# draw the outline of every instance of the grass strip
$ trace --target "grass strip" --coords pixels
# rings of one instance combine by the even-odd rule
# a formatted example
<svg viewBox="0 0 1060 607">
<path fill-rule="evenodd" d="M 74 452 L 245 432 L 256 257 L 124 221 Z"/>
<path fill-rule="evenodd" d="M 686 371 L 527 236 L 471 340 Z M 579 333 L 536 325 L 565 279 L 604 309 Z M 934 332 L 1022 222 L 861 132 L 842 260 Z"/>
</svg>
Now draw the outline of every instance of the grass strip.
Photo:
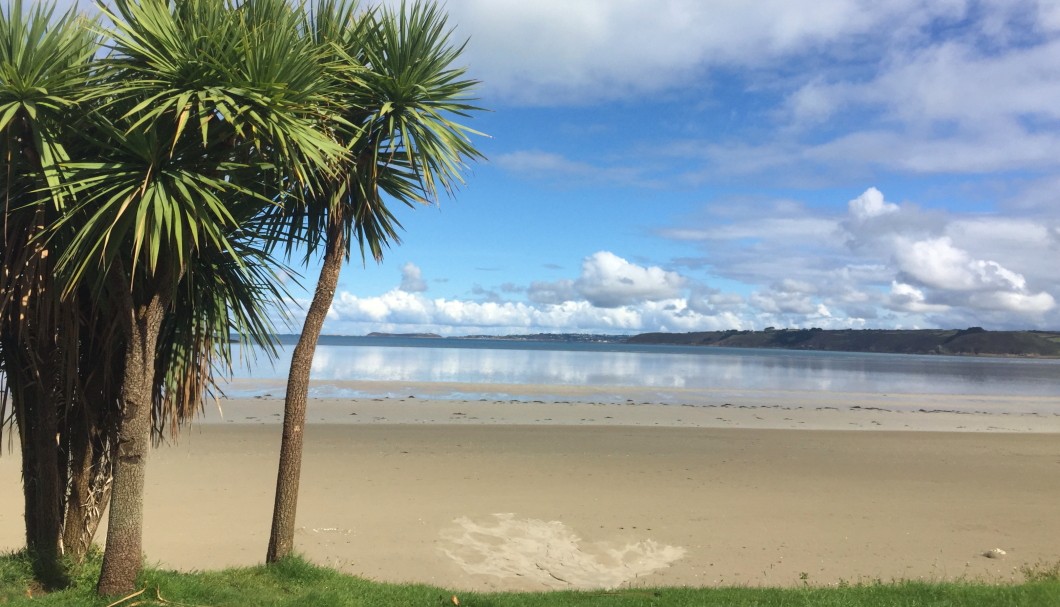
<svg viewBox="0 0 1060 607">
<path fill-rule="evenodd" d="M 410 606 L 433 607 L 624 607 L 629 606 L 724 607 L 1060 607 L 1060 565 L 1025 571 L 1028 581 L 1018 584 L 989 584 L 973 581 L 933 583 L 911 581 L 844 585 L 837 587 L 755 588 L 740 587 L 712 588 L 641 588 L 607 591 L 558 591 L 531 593 L 464 593 L 423 585 L 373 582 L 318 566 L 299 558 L 291 558 L 277 565 L 183 573 L 147 567 L 141 579 L 141 592 L 121 600 L 97 598 L 93 589 L 99 569 L 99 557 L 73 571 L 71 588 L 45 594 L 33 580 L 31 561 L 23 552 L 0 556 L 0 606 L 122 607 L 287 607 L 322 606 L 349 607 Z"/>
</svg>

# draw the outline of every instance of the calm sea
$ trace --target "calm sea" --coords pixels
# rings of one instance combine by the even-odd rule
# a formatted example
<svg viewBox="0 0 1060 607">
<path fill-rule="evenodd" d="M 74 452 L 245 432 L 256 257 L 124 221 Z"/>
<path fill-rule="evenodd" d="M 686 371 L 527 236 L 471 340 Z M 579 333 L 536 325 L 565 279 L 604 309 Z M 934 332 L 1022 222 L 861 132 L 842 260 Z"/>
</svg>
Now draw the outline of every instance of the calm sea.
<svg viewBox="0 0 1060 607">
<path fill-rule="evenodd" d="M 667 390 L 729 390 L 839 392 L 1041 397 L 1045 409 L 1060 412 L 1060 360 L 820 352 L 623 344 L 382 337 L 326 337 L 318 347 L 313 366 L 316 396 L 363 396 L 347 382 L 363 381 L 378 382 L 498 384 L 599 387 L 603 392 L 622 387 L 649 389 L 665 396 Z M 279 359 L 272 364 L 260 356 L 254 364 L 237 369 L 236 379 L 285 379 L 293 346 L 286 346 Z M 238 382 L 236 391 L 226 390 L 231 396 L 247 396 L 249 382 Z"/>
</svg>

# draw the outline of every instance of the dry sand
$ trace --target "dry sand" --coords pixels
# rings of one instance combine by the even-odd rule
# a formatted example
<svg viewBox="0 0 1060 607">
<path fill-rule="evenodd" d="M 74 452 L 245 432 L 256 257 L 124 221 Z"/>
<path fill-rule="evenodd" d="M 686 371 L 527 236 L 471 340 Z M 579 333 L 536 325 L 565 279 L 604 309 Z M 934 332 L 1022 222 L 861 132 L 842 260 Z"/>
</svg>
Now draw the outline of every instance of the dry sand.
<svg viewBox="0 0 1060 607">
<path fill-rule="evenodd" d="M 307 429 L 296 549 L 314 561 L 377 580 L 426 582 L 454 589 L 498 590 L 666 585 L 784 585 L 901 578 L 950 579 L 963 576 L 993 580 L 1018 579 L 1021 565 L 1059 560 L 1060 446 L 1060 415 L 1015 413 L 1034 409 L 1018 399 L 976 404 L 953 397 L 861 397 L 813 393 L 737 399 L 698 406 L 438 400 L 419 398 L 312 401 Z M 223 400 L 223 418 L 213 409 L 175 444 L 153 451 L 148 470 L 145 549 L 150 560 L 184 570 L 261 563 L 266 549 L 278 450 L 280 399 Z M 17 455 L 0 457 L 0 549 L 15 549 L 22 543 Z M 995 547 L 1008 552 L 1001 560 L 982 556 Z M 586 397 L 568 392 L 571 402 Z"/>
</svg>

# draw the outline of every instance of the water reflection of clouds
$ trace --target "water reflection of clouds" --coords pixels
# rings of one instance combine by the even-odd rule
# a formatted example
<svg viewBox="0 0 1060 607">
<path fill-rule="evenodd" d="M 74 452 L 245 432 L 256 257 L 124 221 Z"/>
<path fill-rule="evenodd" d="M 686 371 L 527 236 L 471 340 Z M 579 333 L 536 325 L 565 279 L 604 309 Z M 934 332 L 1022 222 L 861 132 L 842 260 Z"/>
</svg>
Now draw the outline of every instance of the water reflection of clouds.
<svg viewBox="0 0 1060 607">
<path fill-rule="evenodd" d="M 451 382 L 455 383 L 569 385 L 600 387 L 617 386 L 686 389 L 784 390 L 864 392 L 1037 395 L 1060 396 L 1060 361 L 1021 361 L 794 352 L 682 353 L 550 350 L 428 347 L 346 346 L 318 346 L 312 368 L 314 381 L 359 381 Z M 264 364 L 261 356 L 253 370 L 237 370 L 236 377 L 284 379 L 290 360 L 290 350 L 285 350 L 275 365 Z"/>
</svg>

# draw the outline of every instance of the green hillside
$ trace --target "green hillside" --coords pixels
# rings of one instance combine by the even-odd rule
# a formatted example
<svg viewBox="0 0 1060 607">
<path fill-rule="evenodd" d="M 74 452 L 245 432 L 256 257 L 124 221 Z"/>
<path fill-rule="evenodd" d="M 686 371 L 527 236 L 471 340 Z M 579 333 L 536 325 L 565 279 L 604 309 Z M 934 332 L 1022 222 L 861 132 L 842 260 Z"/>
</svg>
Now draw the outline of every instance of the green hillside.
<svg viewBox="0 0 1060 607">
<path fill-rule="evenodd" d="M 977 326 L 963 330 L 874 330 L 770 329 L 762 331 L 724 331 L 681 333 L 646 333 L 630 337 L 627 343 L 687 345 L 719 347 L 760 348 L 918 354 L 1041 357 L 1060 357 L 1060 333 L 1039 331 L 987 331 Z"/>
</svg>

